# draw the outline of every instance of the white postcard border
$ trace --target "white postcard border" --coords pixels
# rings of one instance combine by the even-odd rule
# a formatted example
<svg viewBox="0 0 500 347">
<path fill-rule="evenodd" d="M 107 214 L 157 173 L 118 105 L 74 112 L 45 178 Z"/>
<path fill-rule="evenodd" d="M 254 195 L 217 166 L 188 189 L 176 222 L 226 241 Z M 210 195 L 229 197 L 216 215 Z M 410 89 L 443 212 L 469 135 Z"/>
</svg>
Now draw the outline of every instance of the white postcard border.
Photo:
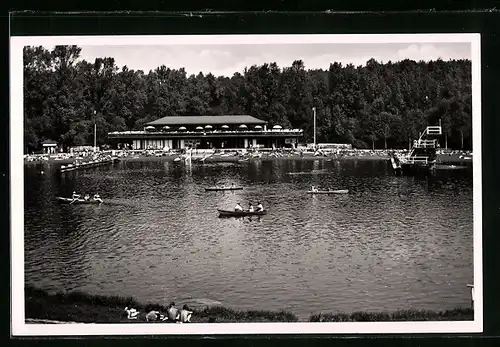
<svg viewBox="0 0 500 347">
<path fill-rule="evenodd" d="M 135 335 L 204 335 L 227 334 L 395 334 L 418 333 L 474 333 L 483 331 L 482 213 L 481 123 L 481 87 L 480 34 L 418 34 L 302 35 L 226 35 L 126 36 L 48 36 L 10 37 L 10 111 L 11 243 L 11 331 L 13 336 Z M 23 124 L 23 46 L 88 45 L 186 45 L 215 44 L 219 45 L 250 44 L 304 44 L 321 43 L 344 44 L 367 43 L 377 44 L 384 43 L 447 43 L 454 42 L 471 43 L 473 112 L 473 200 L 474 228 L 473 245 L 475 302 L 474 321 L 462 322 L 391 322 L 317 323 L 225 323 L 185 324 L 70 324 L 54 325 L 25 323 L 24 270 L 24 199 Z"/>
</svg>

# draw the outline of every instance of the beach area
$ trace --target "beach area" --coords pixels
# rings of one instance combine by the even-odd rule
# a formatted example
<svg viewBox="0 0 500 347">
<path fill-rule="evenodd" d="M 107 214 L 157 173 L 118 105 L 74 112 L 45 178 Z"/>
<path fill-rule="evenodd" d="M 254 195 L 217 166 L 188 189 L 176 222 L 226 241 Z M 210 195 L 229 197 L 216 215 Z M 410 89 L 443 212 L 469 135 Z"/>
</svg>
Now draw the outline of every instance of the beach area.
<svg viewBox="0 0 500 347">
<path fill-rule="evenodd" d="M 241 151 L 210 152 L 206 153 L 194 154 L 191 157 L 191 162 L 196 163 L 240 162 L 260 160 L 274 160 L 278 159 L 291 160 L 390 160 L 390 153 L 394 150 L 347 150 L 337 153 L 330 153 L 316 154 L 312 152 L 301 153 L 292 151 L 241 152 Z M 146 151 L 104 151 L 98 156 L 115 157 L 122 161 L 177 161 L 184 162 L 187 156 L 180 152 Z M 63 153 L 55 155 L 25 155 L 24 160 L 24 164 L 38 164 L 43 163 L 64 165 L 73 163 L 77 160 L 84 163 L 96 157 L 92 154 L 74 155 Z M 472 165 L 472 153 L 469 151 L 457 151 L 451 151 L 438 153 L 437 158 L 437 163 L 449 164 Z"/>
</svg>

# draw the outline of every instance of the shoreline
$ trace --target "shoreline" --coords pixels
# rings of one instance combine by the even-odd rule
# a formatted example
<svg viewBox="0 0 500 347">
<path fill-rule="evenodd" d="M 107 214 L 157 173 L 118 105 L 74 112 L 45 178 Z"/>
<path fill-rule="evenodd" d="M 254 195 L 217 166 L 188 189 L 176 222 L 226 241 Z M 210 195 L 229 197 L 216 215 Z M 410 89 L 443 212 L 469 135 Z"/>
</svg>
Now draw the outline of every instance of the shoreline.
<svg viewBox="0 0 500 347">
<path fill-rule="evenodd" d="M 144 304 L 138 302 L 132 297 L 107 296 L 86 294 L 78 291 L 51 294 L 44 290 L 31 286 L 25 286 L 25 319 L 26 323 L 45 324 L 83 323 L 146 323 L 145 314 L 152 310 L 159 311 L 164 314 L 167 308 L 163 305 L 151 303 Z M 285 311 L 245 310 L 239 310 L 218 306 L 206 306 L 191 310 L 193 313 L 191 323 L 240 323 L 296 322 L 358 322 L 381 321 L 387 322 L 400 321 L 470 321 L 474 319 L 474 312 L 472 308 L 456 308 L 451 310 L 439 311 L 409 309 L 403 310 L 377 312 L 363 311 L 348 313 L 341 312 L 327 313 L 310 313 L 307 320 L 301 320 L 293 313 Z M 138 318 L 133 320 L 128 319 L 124 307 L 133 307 L 140 312 Z M 182 303 L 178 303 L 178 307 L 182 307 Z M 159 324 L 168 324 L 166 321 Z"/>
<path fill-rule="evenodd" d="M 297 160 L 306 161 L 317 160 L 330 162 L 331 161 L 351 161 L 355 160 L 366 161 L 388 161 L 391 157 L 383 155 L 346 155 L 341 157 L 329 156 L 292 155 L 280 157 L 271 156 L 266 154 L 259 158 L 252 158 L 236 156 L 223 156 L 217 155 L 208 157 L 202 162 L 203 156 L 197 156 L 191 159 L 191 163 L 201 164 L 206 163 L 212 164 L 219 163 L 242 163 L 258 161 L 283 160 Z M 173 162 L 177 158 L 181 156 L 177 154 L 172 155 L 158 156 L 149 156 L 143 155 L 119 157 L 119 162 L 157 161 L 162 161 Z M 442 154 L 437 157 L 437 164 L 459 164 L 472 166 L 472 160 L 466 160 L 462 158 L 458 154 L 452 155 Z M 64 165 L 73 163 L 75 159 L 64 159 L 60 160 L 52 159 L 47 160 L 31 161 L 24 160 L 24 166 L 34 166 L 42 164 L 53 165 L 57 164 Z M 185 161 L 181 159 L 177 164 L 184 164 Z"/>
</svg>

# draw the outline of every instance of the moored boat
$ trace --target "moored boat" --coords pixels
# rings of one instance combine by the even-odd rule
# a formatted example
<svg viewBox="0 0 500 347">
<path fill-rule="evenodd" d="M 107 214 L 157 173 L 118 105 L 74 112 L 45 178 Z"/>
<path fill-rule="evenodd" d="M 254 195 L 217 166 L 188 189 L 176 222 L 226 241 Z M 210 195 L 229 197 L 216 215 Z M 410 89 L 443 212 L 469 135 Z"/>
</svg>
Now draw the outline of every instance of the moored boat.
<svg viewBox="0 0 500 347">
<path fill-rule="evenodd" d="M 219 217 L 236 217 L 251 216 L 256 215 L 258 216 L 267 214 L 267 211 L 259 211 L 261 212 L 256 211 L 252 212 L 248 211 L 238 211 L 224 210 L 218 209 L 219 215 Z"/>
<path fill-rule="evenodd" d="M 329 190 L 327 191 L 309 191 L 306 193 L 311 194 L 345 194 L 349 193 L 349 190 Z"/>
<path fill-rule="evenodd" d="M 56 197 L 57 200 L 62 203 L 75 204 L 100 204 L 103 202 L 91 199 L 87 200 L 83 199 L 76 199 L 60 197 Z"/>
<path fill-rule="evenodd" d="M 244 188 L 242 187 L 209 187 L 204 189 L 206 190 L 204 191 L 223 191 L 230 190 L 228 191 L 235 190 L 241 190 Z"/>
</svg>

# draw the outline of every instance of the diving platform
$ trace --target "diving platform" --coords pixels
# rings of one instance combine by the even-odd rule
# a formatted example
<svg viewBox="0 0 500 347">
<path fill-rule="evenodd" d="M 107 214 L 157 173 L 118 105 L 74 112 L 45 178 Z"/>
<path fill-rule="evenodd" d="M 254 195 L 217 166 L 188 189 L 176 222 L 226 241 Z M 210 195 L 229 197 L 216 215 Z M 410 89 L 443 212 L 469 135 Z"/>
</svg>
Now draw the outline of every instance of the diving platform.
<svg viewBox="0 0 500 347">
<path fill-rule="evenodd" d="M 408 154 L 403 156 L 395 156 L 391 157 L 391 164 L 395 173 L 400 175 L 400 173 L 409 175 L 417 173 L 426 172 L 434 168 L 437 156 L 437 150 L 439 147 L 438 137 L 442 135 L 442 126 L 427 126 L 425 130 L 420 135 L 418 140 L 413 141 L 413 146 Z"/>
</svg>

